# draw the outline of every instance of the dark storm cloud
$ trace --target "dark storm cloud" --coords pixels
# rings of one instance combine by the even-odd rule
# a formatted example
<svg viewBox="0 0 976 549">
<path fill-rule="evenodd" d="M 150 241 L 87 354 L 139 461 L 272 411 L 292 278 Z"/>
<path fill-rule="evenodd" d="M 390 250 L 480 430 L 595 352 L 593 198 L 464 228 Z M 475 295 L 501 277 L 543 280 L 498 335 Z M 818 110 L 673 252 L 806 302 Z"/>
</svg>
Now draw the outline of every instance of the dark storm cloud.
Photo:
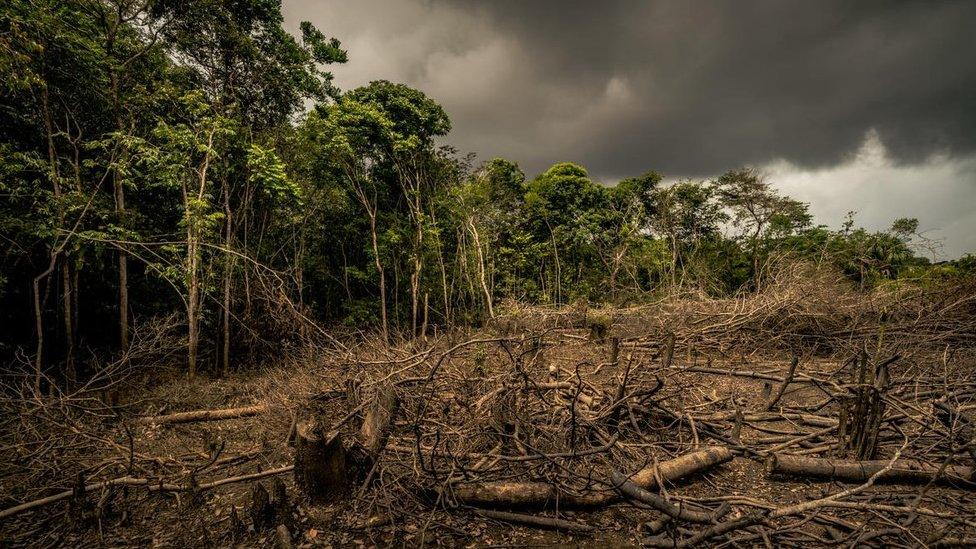
<svg viewBox="0 0 976 549">
<path fill-rule="evenodd" d="M 583 163 L 597 179 L 608 182 L 653 168 L 672 178 L 713 175 L 742 164 L 770 167 L 779 185 L 826 214 L 823 221 L 837 226 L 846 210 L 863 210 L 870 228 L 884 228 L 886 211 L 929 211 L 921 226 L 943 230 L 950 256 L 976 246 L 976 218 L 951 205 L 976 203 L 976 2 L 930 2 L 793 0 L 634 2 L 629 1 L 568 1 L 284 0 L 285 16 L 294 31 L 305 18 L 341 40 L 349 52 L 349 64 L 335 69 L 337 85 L 347 89 L 381 78 L 415 85 L 446 107 L 455 128 L 447 140 L 463 151 L 474 151 L 483 159 L 501 155 L 519 162 L 530 177 L 558 160 Z M 867 164 L 859 153 L 870 135 L 876 155 Z M 868 184 L 879 178 L 897 179 L 899 187 Z M 914 177 L 942 177 L 910 184 Z"/>
<path fill-rule="evenodd" d="M 613 78 L 625 83 L 633 101 L 592 119 L 577 143 L 595 172 L 632 172 L 650 164 L 672 173 L 709 173 L 742 163 L 759 163 L 781 157 L 806 167 L 835 163 L 859 146 L 867 130 L 874 128 L 894 159 L 915 162 L 934 152 L 969 153 L 976 145 L 976 48 L 972 32 L 976 23 L 976 2 L 789 2 L 773 0 L 765 2 L 484 2 L 476 13 L 493 21 L 497 33 L 514 37 L 538 81 L 575 94 L 577 110 L 602 99 L 601 93 Z M 536 86 L 532 81 L 513 83 L 513 88 Z"/>
<path fill-rule="evenodd" d="M 350 65 L 376 62 L 357 48 L 356 37 L 371 33 L 394 49 L 406 48 L 416 54 L 380 77 L 407 80 L 442 101 L 455 119 L 455 143 L 484 154 L 504 154 L 519 159 L 533 172 L 564 156 L 584 162 L 596 173 L 622 176 L 652 167 L 676 175 L 708 174 L 741 164 L 761 163 L 780 158 L 805 166 L 832 165 L 857 148 L 872 127 L 897 161 L 916 162 L 935 152 L 961 154 L 976 149 L 976 52 L 972 34 L 976 19 L 975 2 L 728 1 L 724 2 L 550 1 L 498 0 L 487 2 L 351 2 L 347 4 L 289 1 L 285 10 L 296 18 L 308 17 L 350 45 Z M 398 51 L 376 52 L 396 59 Z M 323 22 L 314 16 L 323 9 L 327 16 Z M 487 89 L 464 89 L 460 84 Z"/>
</svg>

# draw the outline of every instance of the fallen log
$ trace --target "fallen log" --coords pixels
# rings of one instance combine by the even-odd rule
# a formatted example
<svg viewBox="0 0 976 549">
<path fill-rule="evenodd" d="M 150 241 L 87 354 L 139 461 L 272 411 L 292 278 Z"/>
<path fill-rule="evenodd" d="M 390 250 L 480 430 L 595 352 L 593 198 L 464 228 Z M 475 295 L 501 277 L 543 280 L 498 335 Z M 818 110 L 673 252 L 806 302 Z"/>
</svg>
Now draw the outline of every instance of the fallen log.
<svg viewBox="0 0 976 549">
<path fill-rule="evenodd" d="M 549 508 L 584 507 L 600 507 L 618 499 L 617 494 L 610 492 L 590 492 L 582 494 L 570 493 L 553 484 L 542 482 L 519 482 L 502 481 L 453 486 L 451 496 L 459 503 L 479 507 Z M 663 482 L 673 482 L 688 476 L 705 471 L 717 465 L 731 460 L 734 454 L 726 447 L 710 447 L 659 463 L 657 467 L 657 473 Z M 649 466 L 635 473 L 630 479 L 632 483 L 646 490 L 655 488 L 657 484 L 654 466 Z"/>
<path fill-rule="evenodd" d="M 682 368 L 679 372 L 688 372 L 701 373 L 748 378 L 780 383 L 781 384 L 788 380 L 785 377 L 776 375 L 770 373 L 740 370 L 728 370 L 710 367 L 697 366 Z M 796 378 L 791 380 L 792 383 L 823 383 L 818 379 L 808 375 L 801 374 L 796 376 Z"/>
<path fill-rule="evenodd" d="M 774 422 L 788 420 L 807 425 L 818 427 L 838 426 L 838 420 L 833 418 L 818 416 L 812 414 L 790 413 L 747 413 L 742 416 L 743 420 L 747 422 Z M 693 417 L 697 421 L 726 421 L 735 419 L 735 411 L 728 411 L 706 415 L 698 415 Z"/>
<path fill-rule="evenodd" d="M 732 460 L 733 454 L 728 448 L 719 446 L 705 448 L 668 460 L 659 463 L 657 467 L 657 473 L 664 482 L 672 482 L 697 473 L 705 471 L 715 466 Z M 647 490 L 655 488 L 657 484 L 657 479 L 653 465 L 640 470 L 629 479 L 636 485 Z"/>
<path fill-rule="evenodd" d="M 168 492 L 199 491 L 211 489 L 228 484 L 262 478 L 293 471 L 293 466 L 285 466 L 274 469 L 239 476 L 229 477 L 206 483 L 200 484 L 194 487 L 162 482 L 156 479 L 124 477 L 86 485 L 84 491 L 91 492 L 118 485 L 137 486 L 143 486 L 152 492 Z M 59 493 L 20 504 L 0 511 L 0 520 L 5 518 L 69 498 L 74 494 L 74 490 L 67 490 Z"/>
<path fill-rule="evenodd" d="M 459 503 L 477 507 L 545 508 L 587 508 L 604 506 L 612 500 L 611 493 L 596 493 L 574 494 L 561 489 L 553 484 L 541 482 L 498 481 L 456 486 L 452 490 L 452 496 Z"/>
<path fill-rule="evenodd" d="M 267 412 L 269 408 L 267 405 L 254 405 L 252 406 L 226 409 L 208 410 L 202 410 L 176 413 L 158 416 L 148 416 L 136 418 L 134 424 L 169 424 L 232 419 L 257 415 Z"/>
<path fill-rule="evenodd" d="M 525 514 L 481 509 L 474 509 L 475 513 L 486 518 L 544 528 L 569 531 L 591 532 L 597 529 L 593 526 L 551 517 L 543 517 Z"/>
<path fill-rule="evenodd" d="M 767 458 L 766 469 L 769 474 L 803 477 L 810 477 L 856 483 L 865 482 L 888 465 L 891 460 L 850 460 L 819 458 L 773 453 Z M 878 480 L 898 484 L 925 484 L 933 480 L 939 483 L 972 489 L 976 488 L 976 474 L 971 467 L 949 465 L 943 468 L 939 465 L 910 459 L 899 459 L 887 470 L 880 475 Z"/>
<path fill-rule="evenodd" d="M 670 517 L 685 521 L 703 523 L 711 523 L 717 519 L 714 513 L 686 509 L 680 502 L 677 506 L 669 502 L 662 497 L 652 493 L 638 486 L 621 473 L 613 471 L 610 476 L 613 484 L 621 493 L 630 498 L 646 504 L 664 513 Z"/>
</svg>

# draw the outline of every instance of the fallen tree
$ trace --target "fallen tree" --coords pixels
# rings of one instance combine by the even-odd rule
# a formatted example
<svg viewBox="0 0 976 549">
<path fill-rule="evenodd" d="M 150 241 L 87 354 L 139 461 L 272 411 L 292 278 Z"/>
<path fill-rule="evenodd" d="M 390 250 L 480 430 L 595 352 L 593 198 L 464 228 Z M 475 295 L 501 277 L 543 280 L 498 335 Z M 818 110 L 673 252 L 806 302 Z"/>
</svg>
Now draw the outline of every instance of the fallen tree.
<svg viewBox="0 0 976 549">
<path fill-rule="evenodd" d="M 599 507 L 616 500 L 619 496 L 611 491 L 576 494 L 550 483 L 540 482 L 516 482 L 500 481 L 451 486 L 450 495 L 457 503 L 480 507 L 554 508 L 575 507 Z M 656 488 L 659 477 L 664 482 L 673 482 L 692 475 L 704 472 L 717 465 L 730 461 L 733 457 L 732 451 L 724 447 L 709 447 L 642 469 L 630 477 L 630 482 L 645 490 Z"/>
<path fill-rule="evenodd" d="M 802 477 L 807 477 L 848 482 L 864 482 L 880 471 L 885 471 L 879 476 L 878 481 L 900 484 L 926 484 L 934 480 L 939 483 L 972 489 L 976 488 L 976 479 L 973 468 L 969 467 L 949 465 L 939 465 L 911 459 L 900 459 L 891 464 L 890 460 L 848 460 L 820 458 L 774 453 L 767 458 L 766 469 L 769 474 Z"/>
<path fill-rule="evenodd" d="M 252 406 L 225 409 L 192 411 L 175 413 L 166 415 L 138 417 L 134 421 L 135 424 L 170 424 L 232 419 L 258 415 L 268 411 L 268 405 L 254 405 Z"/>
</svg>

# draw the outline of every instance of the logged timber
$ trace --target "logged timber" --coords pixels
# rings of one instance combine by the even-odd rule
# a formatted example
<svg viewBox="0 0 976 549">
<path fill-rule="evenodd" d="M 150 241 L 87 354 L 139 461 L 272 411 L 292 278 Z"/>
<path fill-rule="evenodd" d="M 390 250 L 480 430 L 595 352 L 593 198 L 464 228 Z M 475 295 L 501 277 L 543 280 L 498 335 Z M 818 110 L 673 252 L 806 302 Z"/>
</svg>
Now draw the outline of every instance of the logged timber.
<svg viewBox="0 0 976 549">
<path fill-rule="evenodd" d="M 314 501 L 331 501 L 347 493 L 354 475 L 351 474 L 352 461 L 337 431 L 326 435 L 316 421 L 307 421 L 299 424 L 296 430 L 296 438 L 294 472 L 296 485 Z"/>
<path fill-rule="evenodd" d="M 657 473 L 664 482 L 673 482 L 680 479 L 709 469 L 715 466 L 732 460 L 733 454 L 729 448 L 718 446 L 706 448 L 680 456 L 676 458 L 659 463 L 657 467 Z M 646 490 L 652 489 L 657 486 L 657 478 L 655 474 L 655 468 L 653 465 L 644 468 L 633 475 L 630 479 L 636 485 Z"/>
<path fill-rule="evenodd" d="M 605 505 L 617 499 L 617 495 L 609 492 L 577 494 L 568 493 L 549 483 L 537 482 L 509 482 L 503 481 L 454 486 L 452 492 L 453 498 L 459 503 L 481 507 L 514 507 L 519 508 L 572 507 L 576 508 L 597 507 Z M 734 454 L 726 447 L 709 447 L 658 464 L 657 472 L 663 482 L 673 482 L 685 477 L 705 471 L 717 465 L 731 460 Z M 654 465 L 636 472 L 630 479 L 632 483 L 646 490 L 655 488 L 657 484 Z"/>
<path fill-rule="evenodd" d="M 134 420 L 135 424 L 169 424 L 232 419 L 257 415 L 264 413 L 268 411 L 268 405 L 256 405 L 252 406 L 226 409 L 192 411 L 176 413 L 166 415 L 141 417 Z"/>
<path fill-rule="evenodd" d="M 875 474 L 884 469 L 891 461 L 887 460 L 847 460 L 818 458 L 774 453 L 767 458 L 766 469 L 769 474 L 803 477 L 810 477 L 856 483 L 865 482 Z M 881 475 L 878 480 L 898 484 L 924 484 L 933 480 L 937 482 L 976 490 L 976 476 L 973 468 L 961 466 L 947 466 L 943 469 L 940 465 L 909 459 L 898 459 L 892 467 Z"/>
<path fill-rule="evenodd" d="M 458 486 L 453 488 L 453 497 L 460 503 L 480 507 L 546 508 L 585 507 L 598 507 L 609 503 L 612 499 L 610 494 L 595 493 L 581 494 L 573 494 L 562 491 L 556 485 L 540 482 L 512 482 L 500 481 Z"/>
</svg>

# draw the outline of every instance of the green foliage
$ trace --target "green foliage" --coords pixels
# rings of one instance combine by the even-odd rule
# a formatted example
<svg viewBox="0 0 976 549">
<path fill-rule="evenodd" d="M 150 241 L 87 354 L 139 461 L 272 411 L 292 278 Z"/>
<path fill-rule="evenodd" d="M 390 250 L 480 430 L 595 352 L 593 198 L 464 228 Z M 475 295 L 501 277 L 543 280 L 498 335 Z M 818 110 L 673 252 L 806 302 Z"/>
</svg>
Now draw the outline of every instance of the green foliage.
<svg viewBox="0 0 976 549">
<path fill-rule="evenodd" d="M 295 314 L 370 331 L 387 319 L 393 331 L 423 330 L 422 326 L 483 322 L 500 300 L 515 299 L 536 303 L 639 302 L 654 294 L 692 290 L 718 295 L 760 289 L 771 264 L 786 256 L 833 264 L 862 289 L 881 284 L 920 283 L 975 273 L 974 256 L 932 265 L 914 253 L 926 243 L 914 218 L 897 219 L 886 232 L 857 228 L 853 215 L 841 229 L 813 225 L 807 205 L 782 195 L 755 169 L 734 169 L 712 181 L 665 182 L 654 170 L 609 186 L 593 181 L 584 166 L 562 162 L 529 179 L 513 161 L 497 158 L 473 167 L 471 157 L 437 144 L 452 129 L 449 116 L 436 100 L 406 85 L 380 80 L 341 94 L 326 68 L 348 59 L 340 43 L 305 21 L 298 39 L 285 31 L 279 2 L 272 0 L 156 0 L 152 2 L 9 0 L 0 5 L 0 232 L 5 248 L 0 258 L 0 323 L 14 327 L 0 350 L 34 350 L 33 280 L 41 274 L 43 349 L 55 361 L 66 361 L 65 316 L 76 314 L 77 340 L 106 353 L 118 353 L 120 257 L 129 257 L 129 305 L 137 321 L 177 312 L 202 331 L 203 357 L 225 342 L 248 357 L 294 336 Z M 76 303 L 66 298 L 65 275 L 74 283 Z"/>
<path fill-rule="evenodd" d="M 263 190 L 276 202 L 288 203 L 301 201 L 301 188 L 287 176 L 285 164 L 273 149 L 268 149 L 252 142 L 247 152 L 246 164 L 248 171 L 248 182 Z"/>
</svg>

